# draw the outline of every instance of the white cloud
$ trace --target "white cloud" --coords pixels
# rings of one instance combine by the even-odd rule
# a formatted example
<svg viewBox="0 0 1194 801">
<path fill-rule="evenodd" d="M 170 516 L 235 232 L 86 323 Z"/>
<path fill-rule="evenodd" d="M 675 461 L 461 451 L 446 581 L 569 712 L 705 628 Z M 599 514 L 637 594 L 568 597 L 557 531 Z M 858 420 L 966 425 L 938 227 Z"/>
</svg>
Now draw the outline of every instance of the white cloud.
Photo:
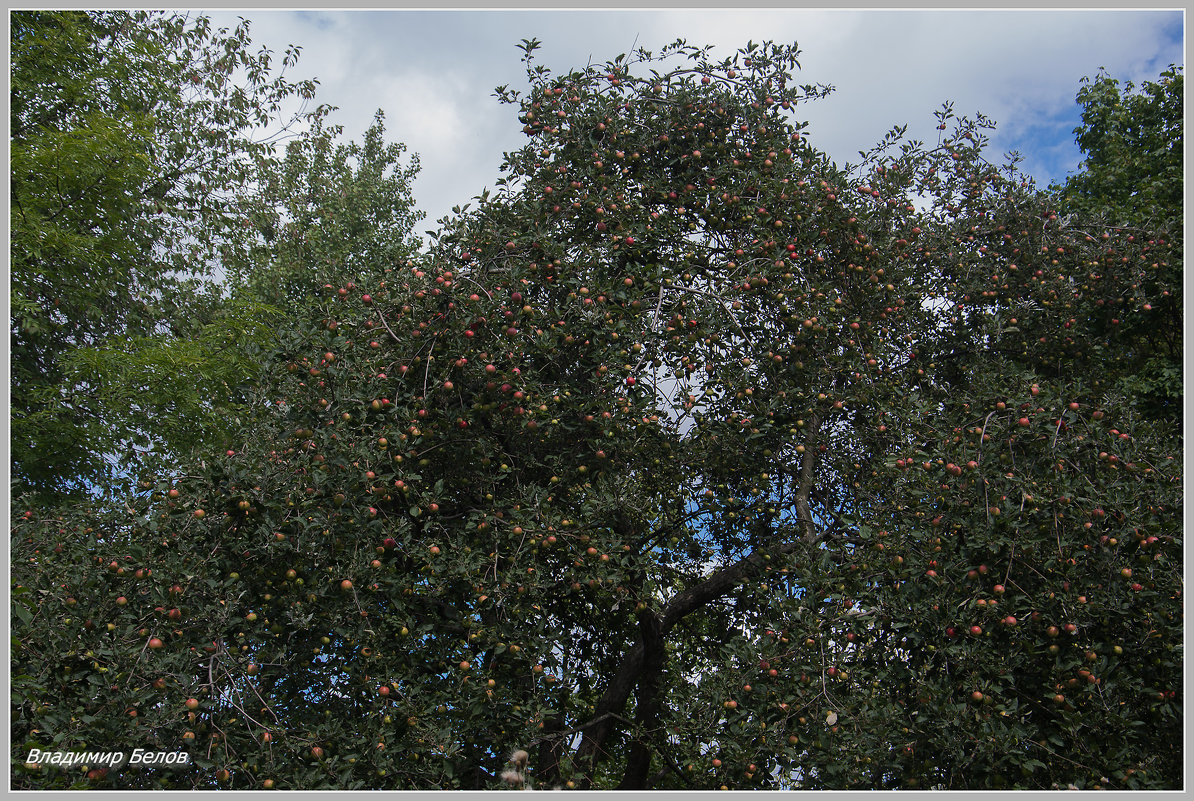
<svg viewBox="0 0 1194 801">
<path fill-rule="evenodd" d="M 748 40 L 798 44 L 803 53 L 798 82 L 834 84 L 835 94 L 798 110 L 811 124 L 812 141 L 843 163 L 878 141 L 894 124 L 909 124 L 909 135 L 931 141 L 936 135 L 932 112 L 949 99 L 959 114 L 985 113 L 1000 124 L 993 142 L 996 156 L 1015 146 L 1030 156 L 1025 166 L 1047 180 L 1076 167 L 1079 157 L 1070 134 L 1079 117 L 1073 100 L 1081 79 L 1105 67 L 1115 76 L 1136 81 L 1153 79 L 1171 62 L 1183 63 L 1181 12 L 1099 11 L 930 11 L 753 9 L 667 11 L 406 11 L 252 12 L 254 39 L 280 52 L 291 41 L 304 47 L 296 75 L 320 78 L 319 100 L 341 107 L 332 119 L 345 127 L 345 136 L 359 138 L 379 106 L 386 112 L 388 136 L 421 154 L 423 171 L 415 186 L 416 200 L 428 213 L 428 225 L 494 182 L 503 151 L 522 145 L 514 109 L 499 104 L 490 94 L 497 84 L 526 87 L 517 41 L 535 36 L 544 42 L 537 59 L 557 72 L 606 60 L 639 46 L 654 50 L 682 36 L 692 45 L 714 44 L 714 56 L 728 55 Z M 220 11 L 218 17 L 233 21 L 238 12 Z"/>
</svg>

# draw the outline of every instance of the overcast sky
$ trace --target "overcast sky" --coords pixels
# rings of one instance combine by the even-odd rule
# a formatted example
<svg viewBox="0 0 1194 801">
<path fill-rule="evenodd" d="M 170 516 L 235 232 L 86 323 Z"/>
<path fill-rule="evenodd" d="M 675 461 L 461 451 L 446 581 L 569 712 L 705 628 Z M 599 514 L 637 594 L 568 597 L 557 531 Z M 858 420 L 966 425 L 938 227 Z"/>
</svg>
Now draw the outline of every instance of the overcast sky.
<svg viewBox="0 0 1194 801">
<path fill-rule="evenodd" d="M 934 111 L 951 99 L 958 114 L 984 113 L 1000 124 L 992 140 L 998 154 L 1017 149 L 1025 156 L 1024 168 L 1042 182 L 1064 178 L 1081 161 L 1071 134 L 1080 117 L 1074 98 L 1082 78 L 1105 68 L 1113 77 L 1138 83 L 1155 78 L 1171 64 L 1183 65 L 1184 15 L 1179 11 L 934 11 L 760 9 L 756 10 L 430 11 L 277 11 L 221 9 L 208 11 L 217 25 L 234 25 L 239 15 L 251 20 L 252 40 L 281 54 L 289 43 L 303 48 L 294 76 L 320 79 L 319 101 L 339 107 L 331 121 L 343 125 L 346 137 L 359 138 L 379 108 L 385 112 L 388 138 L 419 154 L 423 168 L 414 186 L 416 202 L 427 215 L 420 232 L 495 181 L 503 152 L 519 148 L 525 141 L 513 107 L 502 105 L 491 95 L 497 85 L 526 88 L 518 42 L 534 36 L 544 43 L 536 59 L 556 72 L 607 60 L 640 46 L 652 51 L 680 37 L 695 45 L 714 44 L 714 56 L 728 55 L 748 41 L 798 42 L 802 54 L 798 82 L 831 84 L 837 90 L 828 98 L 802 106 L 797 113 L 810 122 L 810 139 L 841 165 L 878 141 L 892 126 L 908 124 L 911 137 L 935 139 Z"/>
</svg>

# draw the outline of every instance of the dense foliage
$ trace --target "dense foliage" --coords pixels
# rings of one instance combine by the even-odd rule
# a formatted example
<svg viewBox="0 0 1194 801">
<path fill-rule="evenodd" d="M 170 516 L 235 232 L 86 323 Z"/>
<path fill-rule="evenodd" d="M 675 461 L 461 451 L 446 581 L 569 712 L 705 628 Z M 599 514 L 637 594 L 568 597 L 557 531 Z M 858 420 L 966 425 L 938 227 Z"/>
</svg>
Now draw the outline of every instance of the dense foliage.
<svg viewBox="0 0 1194 801">
<path fill-rule="evenodd" d="M 1085 159 L 1079 172 L 1069 177 L 1060 189 L 1062 214 L 1074 213 L 1134 238 L 1180 241 L 1184 223 L 1183 151 L 1184 105 L 1183 77 L 1179 68 L 1170 66 L 1155 82 L 1146 82 L 1137 90 L 1129 81 L 1121 92 L 1119 82 L 1104 73 L 1084 82 L 1077 98 L 1083 110 L 1082 123 L 1074 132 Z M 1116 356 L 1130 358 L 1132 363 L 1120 375 L 1122 393 L 1137 401 L 1145 414 L 1156 412 L 1180 425 L 1182 375 L 1181 258 L 1142 261 L 1135 270 L 1113 270 L 1099 276 L 1107 300 L 1149 310 L 1149 315 L 1130 315 L 1114 325 L 1128 336 L 1115 338 Z M 1109 250 L 1102 259 L 1126 258 Z M 1143 253 L 1150 253 L 1157 245 L 1150 241 Z"/>
<path fill-rule="evenodd" d="M 537 65 L 527 41 L 528 93 L 497 92 L 518 110 L 529 144 L 508 156 L 502 183 L 443 229 L 428 252 L 398 261 L 346 247 L 320 298 L 294 308 L 263 359 L 251 407 L 262 410 L 231 445 L 173 473 L 148 476 L 128 512 L 103 516 L 32 507 L 14 512 L 13 760 L 22 763 L 29 748 L 186 748 L 194 767 L 170 770 L 16 770 L 13 787 L 468 788 L 520 785 L 609 788 L 1178 788 L 1182 780 L 1181 437 L 1177 404 L 1149 403 L 1129 382 L 1142 353 L 1180 357 L 1181 338 L 1149 339 L 1160 325 L 1180 326 L 1181 227 L 1127 231 L 986 159 L 986 122 L 940 113 L 940 140 L 926 145 L 894 133 L 856 167 L 838 168 L 802 132 L 797 109 L 826 90 L 794 82 L 794 48 L 751 44 L 724 62 L 684 43 L 558 76 Z"/>
<path fill-rule="evenodd" d="M 190 436 L 225 433 L 212 409 L 211 393 L 243 372 L 238 364 L 187 352 L 146 362 L 160 367 L 111 403 L 102 399 L 134 343 L 199 343 L 214 351 L 231 335 L 251 340 L 252 325 L 238 332 L 235 321 L 248 312 L 256 323 L 262 318 L 250 305 L 230 316 L 222 306 L 217 267 L 224 253 L 247 246 L 240 222 L 257 174 L 274 161 L 273 144 L 320 119 L 327 109 L 305 107 L 314 94 L 314 81 L 289 82 L 284 71 L 296 61 L 297 49 L 284 53 L 281 72 L 273 68 L 269 51 L 251 52 L 247 22 L 232 30 L 212 30 L 207 19 L 137 12 L 15 11 L 10 14 L 12 76 L 10 96 L 11 232 L 12 479 L 18 492 L 35 491 L 47 500 L 112 482 L 125 455 L 157 445 L 184 451 L 178 437 L 166 442 L 143 419 L 153 414 L 141 393 L 169 379 L 182 363 L 203 376 L 201 391 L 174 384 L 174 404 L 184 412 Z"/>
</svg>

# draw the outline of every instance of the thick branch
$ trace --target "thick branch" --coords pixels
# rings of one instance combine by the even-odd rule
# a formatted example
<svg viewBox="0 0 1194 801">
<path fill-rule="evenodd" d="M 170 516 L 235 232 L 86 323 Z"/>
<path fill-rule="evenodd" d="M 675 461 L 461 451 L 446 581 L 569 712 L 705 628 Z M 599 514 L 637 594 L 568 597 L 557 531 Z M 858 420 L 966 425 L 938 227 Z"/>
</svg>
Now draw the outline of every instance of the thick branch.
<svg viewBox="0 0 1194 801">
<path fill-rule="evenodd" d="M 806 448 L 801 460 L 799 481 L 796 493 L 795 502 L 797 513 L 805 531 L 804 538 L 806 542 L 811 543 L 815 542 L 816 536 L 815 526 L 811 513 L 809 499 L 813 484 L 813 473 L 815 465 L 817 452 L 816 443 L 821 423 L 821 417 L 814 415 L 807 436 Z"/>
<path fill-rule="evenodd" d="M 604 755 L 604 744 L 611 732 L 630 695 L 647 668 L 642 629 L 635 646 L 626 656 L 595 709 L 594 714 L 601 722 L 590 727 L 577 750 L 576 762 L 585 766 L 587 788 L 597 764 Z M 662 638 L 682 618 L 727 593 L 736 585 L 762 569 L 769 557 L 789 554 L 801 546 L 799 542 L 788 542 L 762 551 L 758 551 L 714 573 L 700 583 L 680 593 L 667 605 L 659 619 L 659 646 L 662 650 Z"/>
<path fill-rule="evenodd" d="M 675 596 L 665 609 L 661 619 L 661 634 L 665 634 L 686 615 L 720 597 L 761 569 L 769 557 L 789 554 L 799 547 L 797 543 L 787 542 L 762 551 L 757 551 L 733 564 L 711 574 L 707 579 Z"/>
<path fill-rule="evenodd" d="M 646 789 L 652 754 L 647 739 L 657 722 L 661 706 L 659 695 L 661 674 L 664 661 L 664 644 L 660 629 L 662 624 L 656 615 L 648 611 L 640 615 L 640 635 L 643 646 L 643 658 L 637 685 L 636 702 L 636 716 L 639 730 L 637 739 L 631 746 L 623 779 L 616 789 Z"/>
<path fill-rule="evenodd" d="M 594 710 L 596 722 L 586 732 L 576 754 L 575 761 L 585 771 L 585 781 L 582 789 L 587 789 L 591 784 L 593 772 L 604 753 L 603 746 L 613 728 L 615 719 L 620 719 L 620 715 L 641 671 L 644 647 L 641 639 L 626 656 Z"/>
</svg>

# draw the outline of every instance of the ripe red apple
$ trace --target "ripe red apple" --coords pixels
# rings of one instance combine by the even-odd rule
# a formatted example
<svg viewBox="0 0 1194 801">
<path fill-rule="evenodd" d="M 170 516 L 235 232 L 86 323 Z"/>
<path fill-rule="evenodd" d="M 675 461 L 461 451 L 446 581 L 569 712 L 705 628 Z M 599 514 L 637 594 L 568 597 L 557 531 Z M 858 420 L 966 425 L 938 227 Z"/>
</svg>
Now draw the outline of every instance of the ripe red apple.
<svg viewBox="0 0 1194 801">
<path fill-rule="evenodd" d="M 159 638 L 155 637 L 151 637 L 148 642 L 147 647 L 154 650 L 161 649 L 164 645 L 163 641 Z"/>
<path fill-rule="evenodd" d="M 348 579 L 343 579 L 340 584 L 340 588 L 345 592 L 353 590 L 353 585 L 352 581 Z"/>
<path fill-rule="evenodd" d="M 185 701 L 184 706 L 189 710 L 194 710 L 198 708 L 200 704 L 198 700 L 194 698 L 189 698 Z"/>
</svg>

